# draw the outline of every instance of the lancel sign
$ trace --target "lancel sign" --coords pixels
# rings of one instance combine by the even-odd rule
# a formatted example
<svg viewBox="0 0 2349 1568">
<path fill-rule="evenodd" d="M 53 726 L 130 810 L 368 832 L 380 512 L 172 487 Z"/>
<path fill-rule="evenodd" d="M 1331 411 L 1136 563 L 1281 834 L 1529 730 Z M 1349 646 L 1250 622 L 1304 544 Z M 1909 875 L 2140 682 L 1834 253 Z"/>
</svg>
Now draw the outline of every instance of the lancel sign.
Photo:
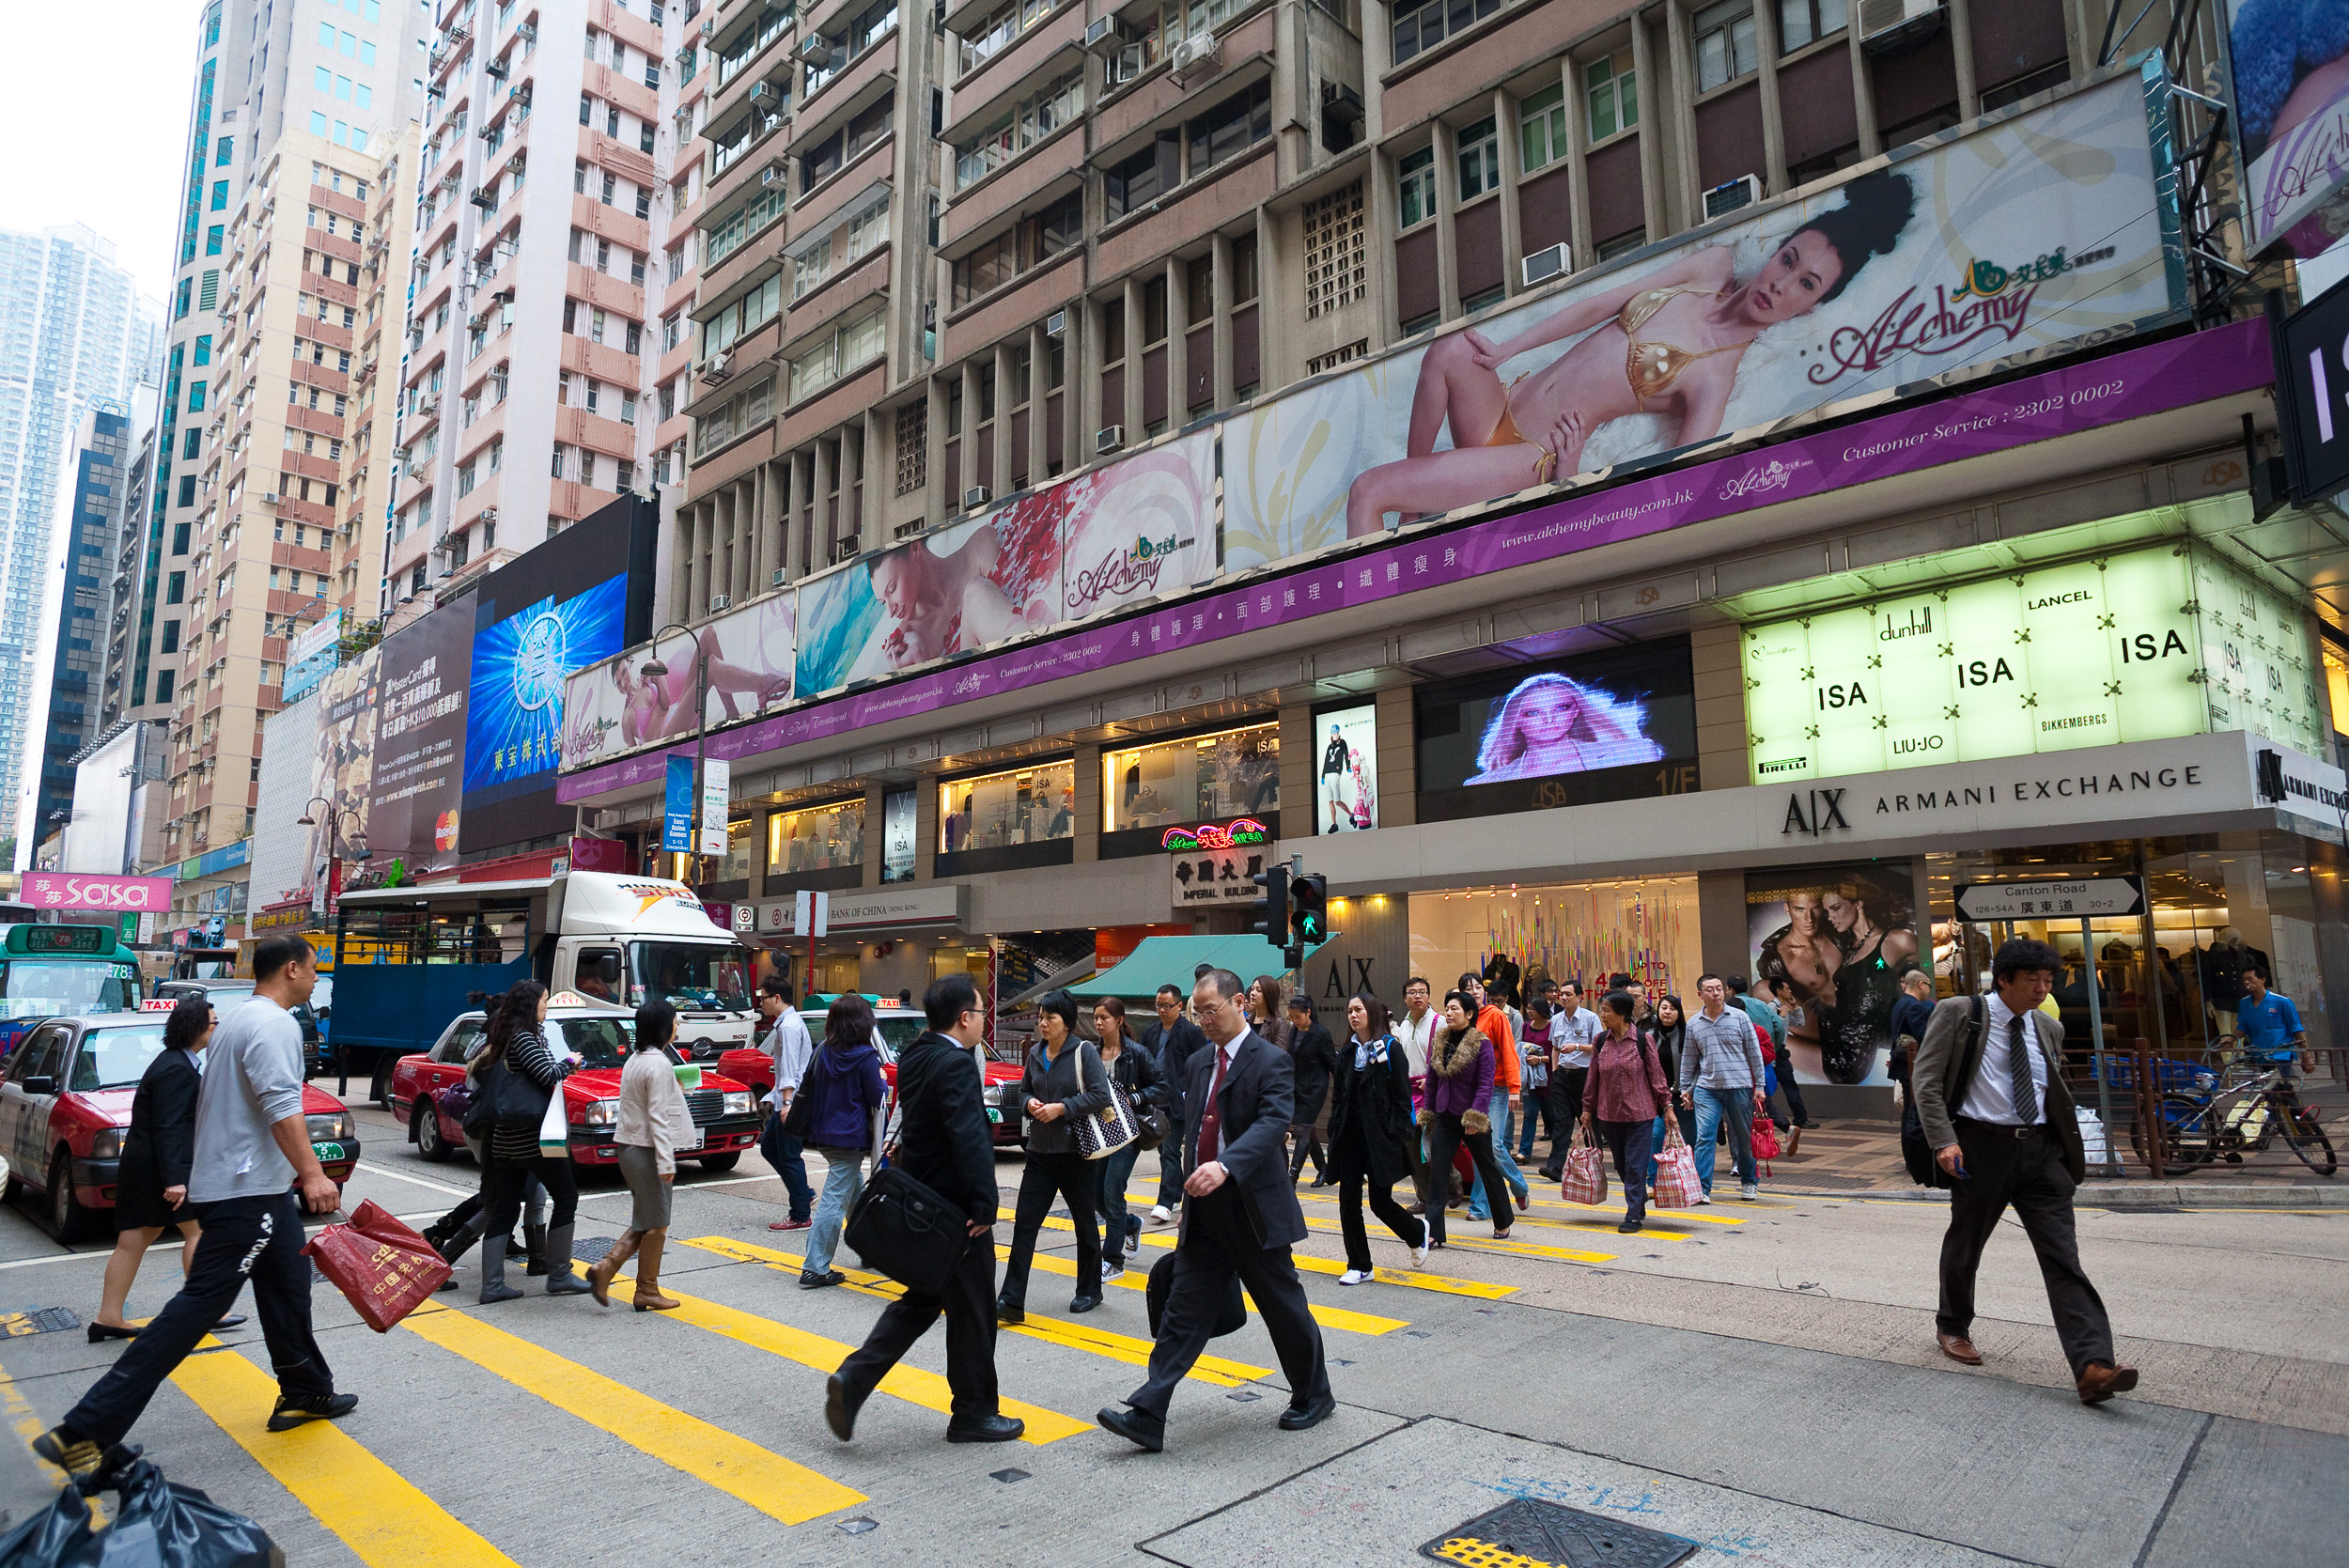
<svg viewBox="0 0 2349 1568">
<path fill-rule="evenodd" d="M 2305 748 L 2313 702 L 2304 628 L 2295 611 L 2256 582 L 2217 561 L 2167 546 L 1925 591 L 1749 629 L 1743 641 L 1752 781 L 1763 784 L 2051 753 L 2242 727 Z"/>
</svg>

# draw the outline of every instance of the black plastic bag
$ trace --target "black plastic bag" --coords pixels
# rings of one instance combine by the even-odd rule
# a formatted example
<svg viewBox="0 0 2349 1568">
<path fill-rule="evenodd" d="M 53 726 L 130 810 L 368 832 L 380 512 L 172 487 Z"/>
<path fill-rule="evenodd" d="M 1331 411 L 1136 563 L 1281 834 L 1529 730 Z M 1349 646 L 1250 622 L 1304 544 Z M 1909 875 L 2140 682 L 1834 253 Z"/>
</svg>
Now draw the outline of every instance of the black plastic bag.
<svg viewBox="0 0 2349 1568">
<path fill-rule="evenodd" d="M 118 1493 L 118 1507 L 109 1527 L 94 1535 L 89 1531 L 87 1507 L 76 1488 L 67 1486 L 52 1508 L 0 1542 L 0 1568 L 284 1568 L 285 1556 L 257 1523 L 211 1502 L 203 1491 L 167 1483 L 154 1463 L 139 1458 L 110 1478 L 102 1489 Z"/>
</svg>

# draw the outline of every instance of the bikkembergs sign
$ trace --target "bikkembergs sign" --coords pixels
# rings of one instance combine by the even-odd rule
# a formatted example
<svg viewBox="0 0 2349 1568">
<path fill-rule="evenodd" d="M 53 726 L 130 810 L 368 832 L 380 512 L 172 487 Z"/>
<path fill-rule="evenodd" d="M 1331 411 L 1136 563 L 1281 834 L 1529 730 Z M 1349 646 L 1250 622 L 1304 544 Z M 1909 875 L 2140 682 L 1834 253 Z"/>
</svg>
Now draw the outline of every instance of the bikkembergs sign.
<svg viewBox="0 0 2349 1568">
<path fill-rule="evenodd" d="M 1752 778 L 1759 784 L 2060 752 L 2239 727 L 2313 752 L 2315 697 L 2306 633 L 2299 613 L 2260 584 L 2213 558 L 2164 546 L 1969 582 L 1749 629 L 1743 640 Z"/>
</svg>

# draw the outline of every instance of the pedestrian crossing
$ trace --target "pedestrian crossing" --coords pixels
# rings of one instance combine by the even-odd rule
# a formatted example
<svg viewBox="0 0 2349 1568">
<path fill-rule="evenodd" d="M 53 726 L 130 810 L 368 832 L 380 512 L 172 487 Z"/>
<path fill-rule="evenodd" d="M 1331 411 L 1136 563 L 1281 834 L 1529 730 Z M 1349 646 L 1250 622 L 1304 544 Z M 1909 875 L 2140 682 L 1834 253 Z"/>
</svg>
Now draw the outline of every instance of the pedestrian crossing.
<svg viewBox="0 0 2349 1568">
<path fill-rule="evenodd" d="M 1409 1327 L 1408 1320 L 1309 1302 L 1312 1316 L 1322 1327 L 1376 1336 Z M 1074 1260 L 1038 1251 L 1032 1265 L 1035 1269 L 1074 1278 L 1077 1271 Z M 1131 1268 L 1102 1282 L 1138 1291 L 1146 1290 L 1146 1269 Z M 1074 1232 L 1072 1221 L 1054 1215 L 1044 1219 L 1043 1228 L 1062 1232 Z M 1143 1243 L 1168 1249 L 1174 1244 L 1171 1234 L 1144 1235 Z M 1008 1256 L 1009 1249 L 998 1247 L 999 1257 Z M 1306 1270 L 1304 1258 L 1296 1259 L 1301 1272 Z"/>
</svg>

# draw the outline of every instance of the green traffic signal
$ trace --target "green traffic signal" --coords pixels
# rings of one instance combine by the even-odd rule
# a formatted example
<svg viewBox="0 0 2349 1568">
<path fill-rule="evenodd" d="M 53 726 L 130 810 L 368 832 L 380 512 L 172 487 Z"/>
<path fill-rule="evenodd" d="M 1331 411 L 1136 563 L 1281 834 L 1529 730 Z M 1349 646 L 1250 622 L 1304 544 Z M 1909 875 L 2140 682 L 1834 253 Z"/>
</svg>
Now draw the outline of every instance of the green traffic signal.
<svg viewBox="0 0 2349 1568">
<path fill-rule="evenodd" d="M 1329 939 L 1327 877 L 1309 873 L 1293 877 L 1289 885 L 1290 922 L 1298 943 L 1310 945 L 1324 942 Z"/>
</svg>

